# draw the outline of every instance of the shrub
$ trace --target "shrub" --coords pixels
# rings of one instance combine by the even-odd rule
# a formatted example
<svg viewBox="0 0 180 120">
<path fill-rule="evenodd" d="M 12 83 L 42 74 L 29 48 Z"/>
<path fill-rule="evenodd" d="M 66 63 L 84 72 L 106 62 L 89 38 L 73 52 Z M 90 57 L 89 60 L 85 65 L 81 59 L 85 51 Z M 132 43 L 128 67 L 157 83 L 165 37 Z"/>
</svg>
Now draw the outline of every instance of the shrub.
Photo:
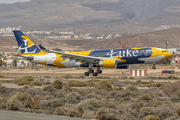
<svg viewBox="0 0 180 120">
<path fill-rule="evenodd" d="M 6 91 L 6 87 L 2 86 L 0 86 L 0 92 L 5 92 Z"/>
<path fill-rule="evenodd" d="M 121 87 L 114 87 L 113 90 L 120 91 L 125 89 Z"/>
<path fill-rule="evenodd" d="M 94 98 L 86 100 L 80 102 L 77 106 L 82 112 L 83 112 L 87 110 L 94 111 L 96 110 L 102 106 L 102 102 Z"/>
<path fill-rule="evenodd" d="M 97 89 L 103 89 L 108 90 L 112 90 L 112 87 L 110 82 L 108 81 L 102 81 L 94 87 Z"/>
<path fill-rule="evenodd" d="M 178 79 L 178 77 L 172 76 L 168 76 L 168 79 Z"/>
<path fill-rule="evenodd" d="M 46 86 L 41 90 L 51 92 L 55 91 L 54 87 L 51 85 L 47 85 L 49 86 Z"/>
<path fill-rule="evenodd" d="M 49 76 L 44 76 L 44 78 L 52 78 Z"/>
<path fill-rule="evenodd" d="M 179 109 L 178 107 L 177 112 L 180 117 L 180 108 Z"/>
<path fill-rule="evenodd" d="M 160 120 L 160 118 L 153 115 L 148 115 L 147 117 L 146 115 L 146 120 Z"/>
<path fill-rule="evenodd" d="M 40 106 L 38 102 L 40 101 L 40 98 L 39 97 L 35 97 L 32 101 L 30 106 L 31 106 L 32 109 L 40 109 Z"/>
<path fill-rule="evenodd" d="M 172 104 L 164 104 L 158 108 L 159 112 L 158 110 L 158 115 L 160 119 L 165 120 L 163 119 L 168 119 L 170 117 L 178 117 L 178 115 L 177 108 L 178 110 L 177 106 L 176 106 Z"/>
<path fill-rule="evenodd" d="M 42 86 L 43 85 L 42 81 L 36 81 L 31 84 L 34 86 Z"/>
<path fill-rule="evenodd" d="M 90 111 L 88 110 L 84 112 L 82 116 L 83 119 L 94 119 L 95 117 L 94 113 L 95 115 L 95 111 Z"/>
<path fill-rule="evenodd" d="M 46 105 L 48 106 L 55 107 L 61 106 L 66 105 L 64 104 L 68 101 L 67 100 L 66 98 L 61 98 L 57 99 L 52 99 L 48 101 Z"/>
<path fill-rule="evenodd" d="M 5 109 L 6 107 L 7 98 L 0 98 L 0 109 Z"/>
<path fill-rule="evenodd" d="M 84 82 L 80 81 L 69 81 L 68 84 L 70 87 L 93 87 L 96 85 L 93 83 L 97 81 L 93 81 L 91 80 L 89 81 L 82 81 Z"/>
<path fill-rule="evenodd" d="M 52 85 L 54 88 L 58 89 L 62 89 L 63 85 L 63 83 L 61 81 L 57 80 L 53 82 Z"/>
<path fill-rule="evenodd" d="M 138 88 L 136 86 L 132 85 L 129 86 L 125 89 L 127 90 L 134 91 L 138 91 Z"/>
<path fill-rule="evenodd" d="M 68 101 L 68 103 L 72 104 L 76 104 L 80 102 L 81 96 L 79 93 L 75 92 L 70 92 L 72 93 L 68 93 L 66 96 L 66 97 Z"/>
<path fill-rule="evenodd" d="M 70 109 L 68 112 L 68 116 L 73 117 L 82 117 L 82 113 L 77 110 L 78 109 L 73 108 L 74 109 Z"/>
<path fill-rule="evenodd" d="M 119 120 L 120 118 L 119 114 L 120 114 L 117 110 L 109 108 L 99 108 L 97 112 L 96 113 L 95 118 L 99 120 Z"/>
<path fill-rule="evenodd" d="M 151 94 L 144 94 L 138 97 L 139 102 L 140 101 L 148 101 L 153 100 L 153 98 Z"/>
<path fill-rule="evenodd" d="M 129 96 L 125 97 L 119 99 L 120 103 L 122 102 L 126 102 L 130 100 L 131 100 Z"/>
<path fill-rule="evenodd" d="M 142 107 L 140 110 L 139 118 L 143 118 L 149 115 L 157 115 L 158 113 L 158 112 L 157 108 L 153 107 Z"/>
<path fill-rule="evenodd" d="M 169 83 L 163 84 L 161 87 L 161 89 L 166 95 L 170 96 L 174 93 L 178 91 L 180 91 L 180 82 L 178 81 L 179 82 Z"/>
<path fill-rule="evenodd" d="M 63 78 L 68 79 L 74 78 L 74 77 L 70 75 L 67 75 Z"/>
<path fill-rule="evenodd" d="M 22 106 L 26 107 L 30 107 L 30 105 L 32 100 L 30 95 L 26 93 L 18 92 L 12 96 L 7 100 L 7 104 L 5 105 L 7 105 L 7 109 L 10 110 L 20 110 Z"/>
<path fill-rule="evenodd" d="M 62 115 L 67 116 L 68 114 L 69 108 L 63 107 L 57 107 L 54 113 L 54 115 Z"/>
<path fill-rule="evenodd" d="M 32 82 L 34 78 L 30 76 L 24 76 L 26 77 L 16 78 L 15 78 L 13 82 L 16 83 L 21 86 L 24 85 L 31 85 Z"/>
</svg>

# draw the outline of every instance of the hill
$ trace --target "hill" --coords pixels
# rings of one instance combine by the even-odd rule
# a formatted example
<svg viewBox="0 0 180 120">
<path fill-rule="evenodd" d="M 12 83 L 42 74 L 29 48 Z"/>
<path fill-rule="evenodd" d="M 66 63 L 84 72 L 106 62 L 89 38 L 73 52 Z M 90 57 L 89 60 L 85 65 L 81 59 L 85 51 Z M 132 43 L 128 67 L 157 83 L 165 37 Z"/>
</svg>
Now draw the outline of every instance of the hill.
<svg viewBox="0 0 180 120">
<path fill-rule="evenodd" d="M 11 26 L 19 26 L 17 25 L 24 26 L 39 29 L 48 28 L 50 29 L 62 27 L 70 25 L 85 24 L 90 24 L 95 23 L 95 24 L 114 21 L 126 21 L 127 19 L 131 19 L 135 16 L 131 10 L 120 0 L 111 0 L 111 3 L 107 0 L 96 0 L 98 1 L 87 0 L 83 1 L 79 0 L 67 0 L 69 1 L 63 0 L 31 0 L 33 1 L 23 3 L 7 4 L 0 4 L 0 17 L 1 25 L 5 27 L 8 25 Z"/>
<path fill-rule="evenodd" d="M 147 33 L 141 34 L 134 34 L 126 35 L 122 37 L 114 39 L 108 40 L 66 40 L 54 39 L 50 39 L 35 37 L 30 37 L 31 40 L 37 45 L 41 44 L 46 47 L 51 49 L 55 48 L 59 48 L 65 51 L 68 50 L 97 50 L 110 49 L 114 49 L 121 48 L 122 46 L 122 44 L 126 44 L 127 48 L 140 47 L 153 47 L 166 48 L 166 46 L 165 44 L 167 40 L 169 42 L 168 47 L 171 48 L 179 48 L 180 46 L 180 38 L 179 34 L 180 32 L 180 28 L 173 28 L 175 29 L 171 29 L 154 32 Z M 15 46 L 17 46 L 17 44 L 14 37 L 4 37 L 0 36 L 0 42 L 1 44 L 0 51 L 12 51 L 12 47 Z"/>
<path fill-rule="evenodd" d="M 114 49 L 121 48 L 123 43 L 124 44 L 128 47 L 126 48 L 141 47 L 153 47 L 166 48 L 166 46 L 165 44 L 167 40 L 169 42 L 168 47 L 171 48 L 176 48 L 180 47 L 180 38 L 179 34 L 180 32 L 180 28 L 173 28 L 175 29 L 171 29 L 154 32 L 147 33 L 141 34 L 132 34 L 128 35 L 118 38 L 110 40 L 87 40 L 81 41 L 77 40 L 73 42 L 71 41 L 61 41 L 69 45 L 75 46 L 74 45 L 82 47 L 80 48 L 89 49 L 100 50 L 107 49 Z"/>
<path fill-rule="evenodd" d="M 11 26 L 9 27 L 22 26 L 22 31 L 37 30 L 47 30 L 68 31 L 72 31 L 76 33 L 129 33 L 134 33 L 151 32 L 155 30 L 164 25 L 168 26 L 168 28 L 173 28 L 180 25 L 180 1 L 178 0 L 124 0 L 95 0 L 97 1 L 87 0 L 82 1 L 80 0 L 32 0 L 29 2 L 18 3 L 12 4 L 0 4 L 0 27 L 4 27 Z"/>
</svg>

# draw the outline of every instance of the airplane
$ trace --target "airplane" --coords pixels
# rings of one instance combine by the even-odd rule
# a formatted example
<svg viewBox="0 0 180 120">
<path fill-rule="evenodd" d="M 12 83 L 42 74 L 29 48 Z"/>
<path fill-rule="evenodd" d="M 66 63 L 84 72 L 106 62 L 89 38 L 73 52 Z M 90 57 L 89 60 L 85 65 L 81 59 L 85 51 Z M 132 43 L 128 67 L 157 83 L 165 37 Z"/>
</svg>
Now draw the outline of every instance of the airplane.
<svg viewBox="0 0 180 120">
<path fill-rule="evenodd" d="M 85 76 L 89 76 L 91 72 L 93 76 L 97 76 L 97 75 L 102 73 L 101 67 L 106 68 L 127 69 L 128 69 L 130 64 L 144 64 L 144 63 L 148 64 L 157 63 L 157 62 L 165 60 L 171 57 L 172 55 L 171 53 L 164 49 L 152 47 L 132 48 L 125 49 L 103 50 L 89 51 L 67 52 L 56 51 L 48 49 L 47 49 L 41 45 L 38 47 L 25 35 L 19 30 L 14 30 L 16 31 L 13 31 L 21 52 L 21 58 L 40 64 L 50 66 L 65 68 L 78 67 L 84 67 L 88 68 L 88 71 L 84 73 Z M 152 69 L 156 69 L 155 64 Z M 97 70 L 96 71 L 92 68 L 96 68 Z"/>
</svg>

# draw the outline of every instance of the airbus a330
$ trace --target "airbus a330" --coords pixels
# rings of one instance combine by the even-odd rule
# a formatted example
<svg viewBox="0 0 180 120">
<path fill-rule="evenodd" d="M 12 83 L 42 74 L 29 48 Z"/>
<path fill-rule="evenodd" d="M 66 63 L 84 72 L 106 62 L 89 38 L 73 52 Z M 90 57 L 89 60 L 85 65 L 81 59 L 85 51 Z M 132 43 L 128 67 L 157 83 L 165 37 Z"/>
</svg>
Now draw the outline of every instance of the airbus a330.
<svg viewBox="0 0 180 120">
<path fill-rule="evenodd" d="M 84 73 L 85 76 L 89 76 L 91 72 L 92 73 L 94 77 L 95 76 L 102 73 L 101 67 L 106 68 L 127 69 L 128 69 L 130 64 L 142 64 L 146 63 L 149 64 L 154 63 L 165 60 L 172 56 L 172 54 L 164 49 L 156 48 L 152 47 L 144 48 L 136 48 L 124 49 L 104 50 L 88 51 L 68 52 L 63 52 L 59 51 L 49 50 L 40 45 L 38 48 L 26 35 L 24 35 L 21 31 L 17 30 L 13 31 L 18 44 L 22 55 L 21 58 L 40 64 L 50 66 L 66 68 L 77 67 L 87 67 L 88 71 Z M 96 70 L 92 69 L 96 67 Z M 154 68 L 155 70 L 155 66 L 153 66 Z"/>
</svg>

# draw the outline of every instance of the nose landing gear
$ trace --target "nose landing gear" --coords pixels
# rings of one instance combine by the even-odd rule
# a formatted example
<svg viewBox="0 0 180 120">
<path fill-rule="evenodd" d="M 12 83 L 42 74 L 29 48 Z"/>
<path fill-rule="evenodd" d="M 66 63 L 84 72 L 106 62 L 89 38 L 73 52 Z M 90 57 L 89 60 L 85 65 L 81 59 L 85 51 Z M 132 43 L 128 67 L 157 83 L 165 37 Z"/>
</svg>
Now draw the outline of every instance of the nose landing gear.
<svg viewBox="0 0 180 120">
<path fill-rule="evenodd" d="M 153 64 L 152 70 L 153 68 L 155 71 L 156 67 L 155 65 L 156 65 L 155 61 Z"/>
</svg>

